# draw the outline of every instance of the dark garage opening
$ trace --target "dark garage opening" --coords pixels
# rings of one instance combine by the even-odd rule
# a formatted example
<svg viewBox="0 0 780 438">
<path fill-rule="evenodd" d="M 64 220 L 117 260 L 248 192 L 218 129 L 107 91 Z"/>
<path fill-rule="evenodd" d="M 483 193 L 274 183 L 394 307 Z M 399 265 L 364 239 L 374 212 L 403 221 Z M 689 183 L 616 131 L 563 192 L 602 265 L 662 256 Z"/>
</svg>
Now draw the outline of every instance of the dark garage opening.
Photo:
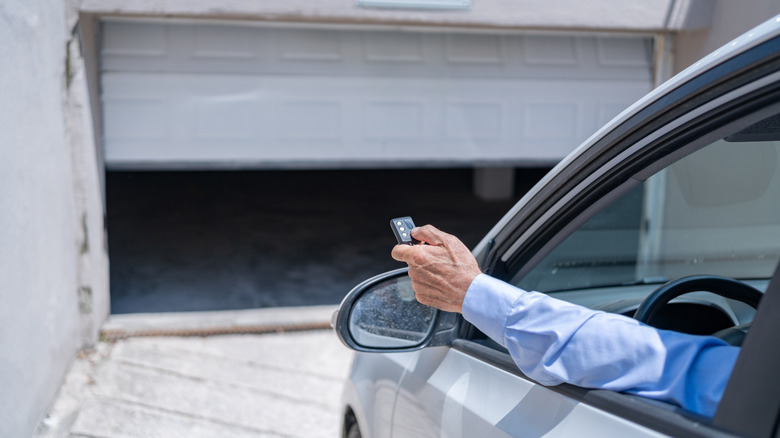
<svg viewBox="0 0 780 438">
<path fill-rule="evenodd" d="M 461 238 L 471 248 L 548 169 L 524 169 L 516 171 L 516 199 L 504 201 L 482 201 L 473 194 L 471 169 L 421 169 L 411 170 L 225 171 L 107 171 L 106 185 L 112 313 L 192 311 L 240 309 L 261 307 L 336 304 L 356 284 L 372 275 L 403 266 L 389 257 L 394 241 L 389 225 L 390 218 L 410 214 L 419 225 L 430 223 Z"/>
</svg>

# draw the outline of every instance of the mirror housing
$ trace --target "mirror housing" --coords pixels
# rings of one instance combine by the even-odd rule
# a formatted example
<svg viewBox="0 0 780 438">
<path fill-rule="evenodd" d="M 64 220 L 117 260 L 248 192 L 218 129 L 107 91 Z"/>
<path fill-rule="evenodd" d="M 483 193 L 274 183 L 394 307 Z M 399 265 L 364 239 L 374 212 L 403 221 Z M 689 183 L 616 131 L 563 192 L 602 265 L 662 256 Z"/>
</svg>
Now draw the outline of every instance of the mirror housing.
<svg viewBox="0 0 780 438">
<path fill-rule="evenodd" d="M 416 300 L 408 273 L 408 268 L 402 268 L 378 275 L 359 284 L 348 293 L 333 316 L 331 324 L 344 345 L 353 350 L 363 352 L 404 352 L 413 351 L 432 346 L 450 345 L 457 336 L 461 319 L 459 314 L 446 312 L 421 304 Z"/>
</svg>

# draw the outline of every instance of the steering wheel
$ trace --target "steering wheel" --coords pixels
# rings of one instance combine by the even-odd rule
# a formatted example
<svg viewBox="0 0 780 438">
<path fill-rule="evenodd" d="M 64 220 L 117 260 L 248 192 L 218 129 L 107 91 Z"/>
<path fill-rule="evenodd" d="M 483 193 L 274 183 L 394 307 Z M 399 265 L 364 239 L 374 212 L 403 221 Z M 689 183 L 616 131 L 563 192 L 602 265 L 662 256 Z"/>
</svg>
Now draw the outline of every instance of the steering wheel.
<svg viewBox="0 0 780 438">
<path fill-rule="evenodd" d="M 667 283 L 657 289 L 644 299 L 634 314 L 634 318 L 643 323 L 650 325 L 663 306 L 673 299 L 687 293 L 699 291 L 711 292 L 723 297 L 736 300 L 747 304 L 756 309 L 763 295 L 763 293 L 751 286 L 735 279 L 711 275 L 698 275 L 681 278 Z M 718 337 L 733 345 L 740 345 L 749 325 L 742 325 L 721 330 L 713 335 Z"/>
</svg>

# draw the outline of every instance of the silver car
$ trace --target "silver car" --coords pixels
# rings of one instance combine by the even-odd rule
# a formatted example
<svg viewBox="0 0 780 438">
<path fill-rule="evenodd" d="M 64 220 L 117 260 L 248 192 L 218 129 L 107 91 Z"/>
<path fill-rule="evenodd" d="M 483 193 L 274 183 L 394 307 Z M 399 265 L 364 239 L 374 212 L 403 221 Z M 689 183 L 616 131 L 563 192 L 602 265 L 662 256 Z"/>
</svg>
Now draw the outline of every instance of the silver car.
<svg viewBox="0 0 780 438">
<path fill-rule="evenodd" d="M 472 251 L 484 272 L 526 290 L 534 290 L 587 307 L 630 316 L 657 327 L 689 333 L 715 335 L 743 348 L 714 419 L 704 418 L 676 406 L 623 393 L 582 388 L 566 384 L 546 388 L 521 373 L 505 350 L 458 315 L 444 312 L 417 303 L 405 268 L 365 280 L 346 296 L 334 318 L 334 326 L 345 345 L 358 351 L 343 396 L 343 437 L 421 437 L 588 436 L 610 437 L 679 436 L 780 436 L 780 317 L 780 274 L 776 273 L 780 256 L 780 16 L 747 33 L 658 88 L 616 117 L 564 160 L 507 213 Z"/>
</svg>

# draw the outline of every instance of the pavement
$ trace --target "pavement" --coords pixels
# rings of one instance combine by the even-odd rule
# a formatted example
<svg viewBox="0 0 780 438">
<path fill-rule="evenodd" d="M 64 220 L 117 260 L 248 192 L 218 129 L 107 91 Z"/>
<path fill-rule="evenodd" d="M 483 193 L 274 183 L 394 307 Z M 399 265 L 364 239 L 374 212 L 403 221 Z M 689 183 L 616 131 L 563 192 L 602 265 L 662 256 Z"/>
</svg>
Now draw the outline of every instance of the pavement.
<svg viewBox="0 0 780 438">
<path fill-rule="evenodd" d="M 340 432 L 340 397 L 353 355 L 327 326 L 335 306 L 308 306 L 230 311 L 112 315 L 104 327 L 104 336 L 94 349 L 78 355 L 65 378 L 58 396 L 36 432 L 35 438 L 74 437 L 87 438 L 112 437 L 338 437 Z"/>
</svg>

